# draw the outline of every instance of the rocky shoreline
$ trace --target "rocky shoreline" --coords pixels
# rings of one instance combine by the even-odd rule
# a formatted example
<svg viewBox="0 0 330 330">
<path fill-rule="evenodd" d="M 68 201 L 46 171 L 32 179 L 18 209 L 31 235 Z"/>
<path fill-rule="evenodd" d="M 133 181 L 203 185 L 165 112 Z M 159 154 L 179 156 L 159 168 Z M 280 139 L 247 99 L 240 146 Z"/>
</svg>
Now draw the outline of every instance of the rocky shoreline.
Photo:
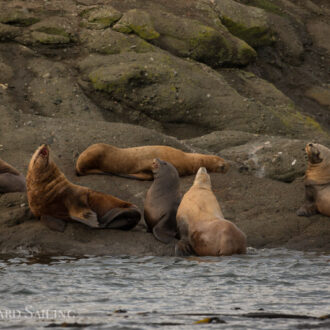
<svg viewBox="0 0 330 330">
<path fill-rule="evenodd" d="M 318 215 L 308 218 L 295 216 L 304 199 L 303 177 L 306 165 L 303 147 L 310 139 L 330 147 L 329 129 L 330 91 L 329 87 L 330 47 L 328 39 L 330 7 L 326 0 L 306 1 L 217 1 L 195 0 L 188 3 L 183 1 L 91 1 L 87 0 L 46 2 L 37 0 L 28 3 L 14 0 L 0 3 L 0 157 L 25 174 L 31 155 L 41 143 L 49 143 L 56 163 L 72 182 L 106 192 L 137 204 L 142 211 L 145 195 L 151 183 L 110 176 L 95 176 L 77 177 L 74 172 L 74 163 L 79 154 L 92 143 L 103 142 L 122 147 L 146 145 L 169 145 L 183 150 L 217 154 L 231 162 L 231 169 L 226 175 L 211 173 L 212 185 L 226 218 L 239 226 L 247 235 L 248 245 L 256 248 L 281 246 L 294 249 L 330 251 L 330 226 L 328 217 Z M 0 195 L 0 253 L 18 254 L 27 251 L 43 254 L 84 255 L 174 255 L 174 245 L 163 245 L 146 232 L 143 221 L 133 231 L 91 230 L 79 224 L 70 224 L 64 233 L 53 233 L 30 215 L 25 193 Z M 181 179 L 181 193 L 187 192 L 193 180 L 192 176 Z"/>
</svg>

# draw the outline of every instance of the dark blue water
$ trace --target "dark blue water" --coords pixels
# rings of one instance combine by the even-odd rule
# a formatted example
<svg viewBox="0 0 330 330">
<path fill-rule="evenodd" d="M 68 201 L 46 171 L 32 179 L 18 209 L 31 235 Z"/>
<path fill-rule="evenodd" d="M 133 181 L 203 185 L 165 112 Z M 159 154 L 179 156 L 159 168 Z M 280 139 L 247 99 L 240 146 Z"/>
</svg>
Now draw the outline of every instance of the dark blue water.
<svg viewBox="0 0 330 330">
<path fill-rule="evenodd" d="M 258 250 L 250 249 L 248 255 L 216 258 L 131 257 L 89 257 L 78 259 L 67 257 L 40 258 L 34 257 L 13 258 L 3 257 L 0 261 L 0 328 L 39 328 L 61 326 L 85 325 L 87 329 L 149 329 L 153 328 L 172 329 L 210 328 L 237 329 L 297 329 L 315 326 L 330 327 L 329 320 L 307 319 L 298 319 L 301 315 L 318 317 L 330 313 L 330 256 L 282 249 L 270 249 Z M 269 319 L 259 313 L 290 313 L 298 317 Z M 214 321 L 227 323 L 193 324 L 208 317 L 215 317 Z M 252 318 L 250 313 L 258 313 L 256 318 Z"/>
</svg>

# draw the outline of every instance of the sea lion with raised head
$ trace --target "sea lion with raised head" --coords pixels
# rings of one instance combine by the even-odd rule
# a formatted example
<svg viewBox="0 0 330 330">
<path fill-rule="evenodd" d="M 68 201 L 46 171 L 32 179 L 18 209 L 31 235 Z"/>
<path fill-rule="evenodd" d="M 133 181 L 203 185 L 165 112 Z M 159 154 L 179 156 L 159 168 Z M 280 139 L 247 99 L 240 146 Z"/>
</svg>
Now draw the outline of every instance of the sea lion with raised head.
<svg viewBox="0 0 330 330">
<path fill-rule="evenodd" d="M 154 180 L 146 195 L 144 206 L 144 218 L 149 230 L 156 238 L 164 243 L 168 243 L 175 238 L 177 234 L 176 213 L 181 200 L 179 189 L 179 176 L 175 167 L 169 163 L 158 159 L 154 159 L 152 165 Z"/>
<path fill-rule="evenodd" d="M 102 143 L 92 145 L 82 152 L 78 158 L 76 164 L 76 171 L 77 175 L 108 173 L 126 176 L 142 180 L 153 180 L 152 167 L 152 163 L 153 159 L 157 158 L 170 163 L 176 168 L 180 176 L 195 174 L 201 165 L 211 172 L 219 172 L 226 173 L 230 165 L 225 160 L 218 156 L 212 155 L 207 155 L 196 153 L 186 153 L 180 150 L 167 146 L 144 146 L 128 148 L 118 148 L 114 146 Z"/>
<path fill-rule="evenodd" d="M 129 230 L 134 227 L 139 222 L 141 215 L 136 206 L 128 202 L 119 199 L 113 196 L 99 192 L 94 191 L 86 187 L 73 184 L 67 180 L 67 179 L 50 157 L 50 148 L 46 145 L 41 145 L 33 155 L 29 164 L 27 178 L 27 192 L 29 205 L 31 210 L 34 215 L 41 218 L 50 228 L 61 231 L 65 229 L 66 221 L 74 220 L 93 228 L 108 228 Z"/>
<path fill-rule="evenodd" d="M 312 143 L 308 143 L 305 148 L 308 159 L 308 165 L 306 170 L 304 183 L 305 185 L 305 201 L 303 206 L 297 211 L 297 215 L 302 216 L 310 216 L 319 213 L 330 217 L 330 149 L 320 144 Z"/>
<path fill-rule="evenodd" d="M 25 192 L 26 190 L 26 182 L 25 177 L 21 174 L 13 167 L 11 165 L 0 159 L 0 194 L 2 194 L 12 192 Z"/>
<path fill-rule="evenodd" d="M 175 251 L 177 256 L 193 254 L 200 256 L 219 256 L 237 254 L 242 254 L 246 252 L 246 239 L 245 235 L 236 225 L 229 221 L 225 220 L 219 204 L 212 190 L 210 178 L 205 168 L 201 167 L 197 173 L 193 185 L 183 197 L 177 212 L 177 223 L 181 239 L 177 244 Z"/>
</svg>

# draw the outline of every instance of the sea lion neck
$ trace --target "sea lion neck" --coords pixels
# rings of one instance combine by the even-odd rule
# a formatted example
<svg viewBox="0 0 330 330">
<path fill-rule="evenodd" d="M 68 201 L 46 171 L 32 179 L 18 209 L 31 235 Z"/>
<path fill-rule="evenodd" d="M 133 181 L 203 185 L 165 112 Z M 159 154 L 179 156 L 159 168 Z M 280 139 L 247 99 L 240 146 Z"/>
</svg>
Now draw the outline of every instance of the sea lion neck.
<svg viewBox="0 0 330 330">
<path fill-rule="evenodd" d="M 305 184 L 325 184 L 330 183 L 330 164 L 324 161 L 323 161 L 319 163 L 312 163 L 308 162 L 308 165 L 305 176 Z"/>
</svg>

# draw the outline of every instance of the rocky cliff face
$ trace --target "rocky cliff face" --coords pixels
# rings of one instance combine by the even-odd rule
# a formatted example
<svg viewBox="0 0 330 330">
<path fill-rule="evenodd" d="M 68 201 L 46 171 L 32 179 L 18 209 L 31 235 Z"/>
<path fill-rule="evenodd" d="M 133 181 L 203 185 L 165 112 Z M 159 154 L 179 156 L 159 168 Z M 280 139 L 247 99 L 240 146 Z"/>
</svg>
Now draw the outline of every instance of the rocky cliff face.
<svg viewBox="0 0 330 330">
<path fill-rule="evenodd" d="M 78 154 L 92 143 L 104 142 L 122 147 L 156 144 L 170 145 L 184 150 L 218 154 L 232 162 L 232 168 L 227 175 L 211 174 L 213 187 L 227 219 L 233 221 L 248 235 L 248 244 L 256 247 L 285 246 L 295 248 L 330 250 L 330 230 L 329 219 L 321 215 L 310 218 L 299 218 L 294 214 L 304 199 L 303 176 L 305 169 L 304 144 L 312 139 L 329 146 L 330 76 L 330 4 L 325 0 L 276 1 L 264 0 L 168 0 L 164 1 L 138 0 L 16 1 L 0 1 L 0 156 L 25 174 L 32 152 L 42 143 L 50 144 L 57 163 L 70 180 L 136 203 L 142 210 L 145 194 L 151 183 L 106 176 L 77 178 L 74 173 L 74 164 Z M 164 246 L 144 231 L 143 222 L 134 232 L 92 231 L 74 223 L 63 233 L 51 232 L 30 215 L 24 194 L 0 195 L 0 251 L 10 253 L 26 248 L 44 253 L 75 254 L 173 254 L 173 246 Z M 193 176 L 180 180 L 183 194 L 193 182 Z"/>
</svg>

